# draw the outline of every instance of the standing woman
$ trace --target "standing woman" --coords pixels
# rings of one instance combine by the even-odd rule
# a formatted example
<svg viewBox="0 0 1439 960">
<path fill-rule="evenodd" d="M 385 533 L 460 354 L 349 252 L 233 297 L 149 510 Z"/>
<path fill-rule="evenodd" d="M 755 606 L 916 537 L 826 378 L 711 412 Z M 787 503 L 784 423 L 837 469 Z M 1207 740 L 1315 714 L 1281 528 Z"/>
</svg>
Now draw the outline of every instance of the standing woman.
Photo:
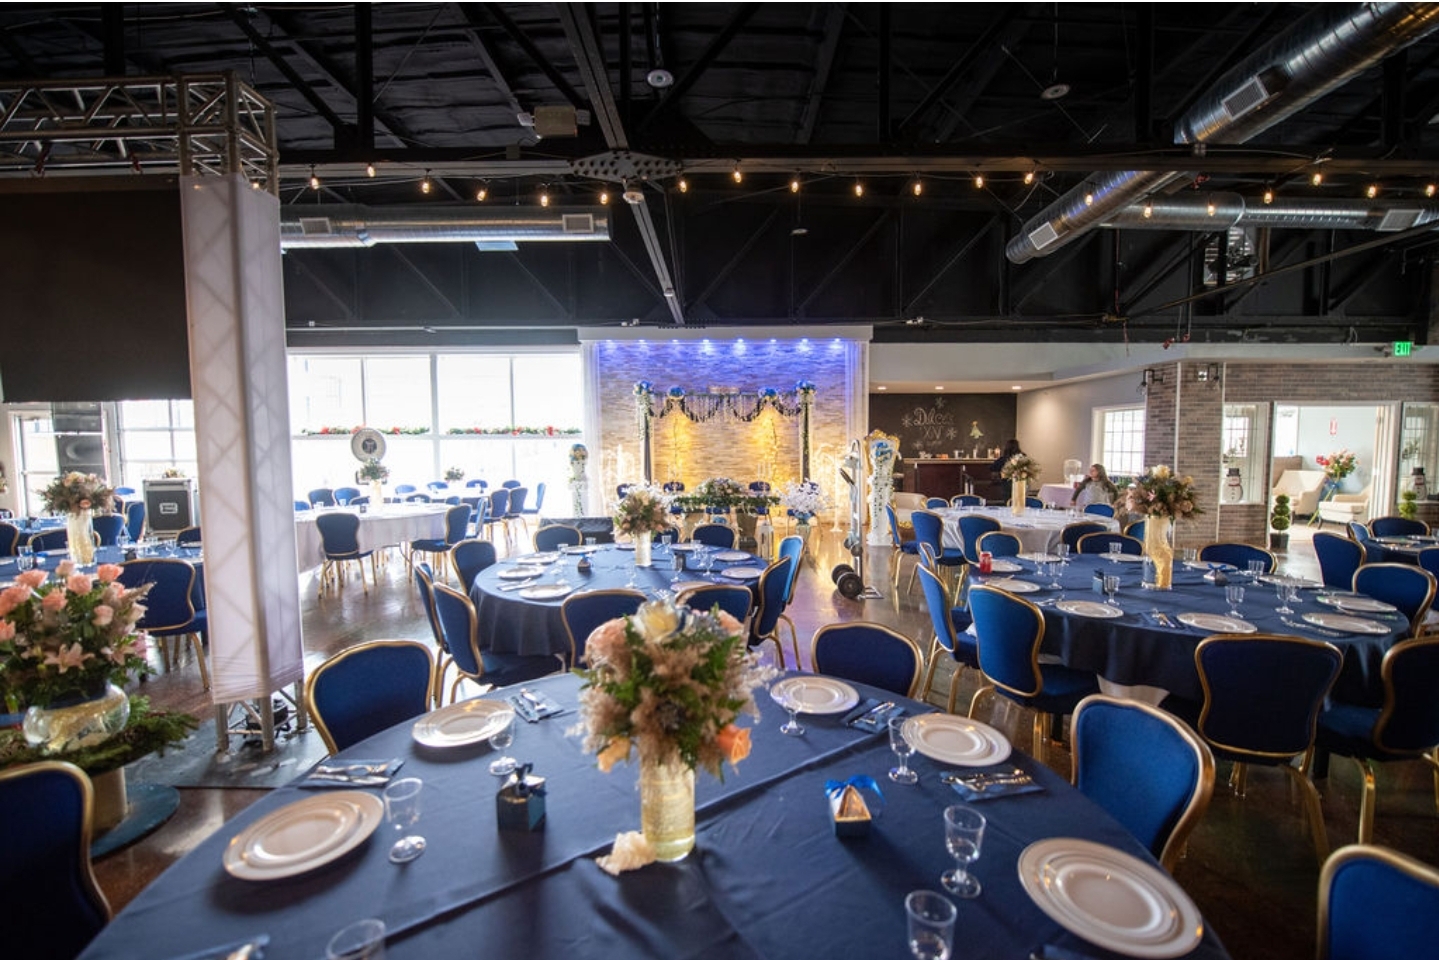
<svg viewBox="0 0 1439 960">
<path fill-rule="evenodd" d="M 1104 466 L 1098 462 L 1090 466 L 1086 479 L 1077 485 L 1071 500 L 1071 505 L 1082 508 L 1092 503 L 1112 505 L 1119 494 L 1117 487 L 1108 477 Z"/>
<path fill-rule="evenodd" d="M 993 462 L 991 470 L 993 478 L 999 478 L 1002 470 L 1006 462 L 1014 456 L 1023 452 L 1017 439 L 1012 438 L 1006 444 L 1000 457 Z"/>
</svg>

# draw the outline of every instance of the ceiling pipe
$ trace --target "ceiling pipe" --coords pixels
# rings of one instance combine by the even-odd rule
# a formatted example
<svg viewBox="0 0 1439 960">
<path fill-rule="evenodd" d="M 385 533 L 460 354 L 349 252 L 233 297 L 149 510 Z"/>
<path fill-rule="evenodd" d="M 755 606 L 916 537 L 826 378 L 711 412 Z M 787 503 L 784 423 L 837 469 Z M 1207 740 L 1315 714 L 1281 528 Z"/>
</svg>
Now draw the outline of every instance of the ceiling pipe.
<svg viewBox="0 0 1439 960">
<path fill-rule="evenodd" d="M 1176 124 L 1175 143 L 1193 145 L 1196 157 L 1202 157 L 1205 144 L 1242 144 L 1309 105 L 1388 56 L 1429 34 L 1439 25 L 1439 4 L 1366 3 L 1342 6 L 1323 5 L 1301 23 L 1227 72 Z M 1188 175 L 1183 173 L 1140 170 L 1096 173 L 1029 220 L 1006 247 L 1006 257 L 1015 264 L 1051 254 L 1112 217 L 1131 202 Z"/>
<path fill-rule="evenodd" d="M 1380 232 L 1395 232 L 1439 221 L 1439 204 L 1400 201 L 1350 200 L 1339 199 L 1317 200 L 1275 198 L 1269 205 L 1230 191 L 1153 198 L 1146 202 L 1132 203 L 1116 211 L 1098 226 L 1106 228 L 1184 230 L 1202 232 L 1219 231 L 1235 226 L 1278 228 L 1364 230 Z"/>
<path fill-rule="evenodd" d="M 428 205 L 411 207 L 369 207 L 358 205 L 294 206 L 283 208 L 281 224 L 281 249 L 366 247 L 390 243 L 446 243 L 488 241 L 547 242 L 562 241 L 606 241 L 610 239 L 608 211 L 602 208 L 573 208 L 562 210 L 511 207 L 488 209 Z"/>
</svg>

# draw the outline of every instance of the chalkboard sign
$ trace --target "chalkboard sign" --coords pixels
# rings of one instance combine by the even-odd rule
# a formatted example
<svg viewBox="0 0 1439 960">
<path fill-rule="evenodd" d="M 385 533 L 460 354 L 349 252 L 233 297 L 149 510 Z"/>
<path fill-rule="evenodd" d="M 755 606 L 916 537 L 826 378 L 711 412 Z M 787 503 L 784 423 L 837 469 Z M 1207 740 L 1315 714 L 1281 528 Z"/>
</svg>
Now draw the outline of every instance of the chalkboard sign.
<svg viewBox="0 0 1439 960">
<path fill-rule="evenodd" d="M 992 452 L 1015 436 L 1017 403 L 1013 394 L 905 394 L 871 393 L 870 398 L 870 427 L 899 437 L 901 458 L 911 458 L 949 456 L 964 459 L 993 459 L 997 454 Z"/>
</svg>

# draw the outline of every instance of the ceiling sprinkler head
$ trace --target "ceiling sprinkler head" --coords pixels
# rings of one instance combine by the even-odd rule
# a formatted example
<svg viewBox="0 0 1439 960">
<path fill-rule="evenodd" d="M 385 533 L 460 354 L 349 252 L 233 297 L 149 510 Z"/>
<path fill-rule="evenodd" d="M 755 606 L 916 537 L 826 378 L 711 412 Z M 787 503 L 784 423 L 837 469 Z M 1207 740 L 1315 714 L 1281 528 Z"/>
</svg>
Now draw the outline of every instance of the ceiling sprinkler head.
<svg viewBox="0 0 1439 960">
<path fill-rule="evenodd" d="M 649 85 L 654 88 L 659 89 L 670 87 L 674 81 L 674 77 L 669 71 L 662 68 L 657 68 L 650 71 L 647 75 L 646 80 Z"/>
<path fill-rule="evenodd" d="M 1041 99 L 1048 101 L 1058 100 L 1064 97 L 1070 92 L 1071 88 L 1068 84 L 1062 83 L 1055 83 L 1041 90 Z"/>
</svg>

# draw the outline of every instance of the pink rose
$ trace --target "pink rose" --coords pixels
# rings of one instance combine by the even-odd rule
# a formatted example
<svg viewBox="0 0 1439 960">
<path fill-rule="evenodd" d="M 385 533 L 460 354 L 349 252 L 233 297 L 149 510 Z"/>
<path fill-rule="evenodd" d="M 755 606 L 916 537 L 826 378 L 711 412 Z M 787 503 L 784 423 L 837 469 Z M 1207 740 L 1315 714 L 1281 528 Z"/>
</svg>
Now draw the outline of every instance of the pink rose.
<svg viewBox="0 0 1439 960">
<path fill-rule="evenodd" d="M 44 596 L 41 602 L 42 609 L 49 612 L 56 612 L 63 609 L 67 598 L 65 592 L 60 590 L 52 590 Z"/>
<path fill-rule="evenodd" d="M 48 580 L 48 574 L 42 570 L 35 569 L 26 571 L 19 574 L 16 578 L 16 584 L 25 586 L 32 589 L 37 588 Z"/>
<path fill-rule="evenodd" d="M 66 582 L 66 588 L 70 593 L 77 594 L 88 594 L 91 590 L 93 586 L 93 578 L 90 574 L 77 573 L 71 575 Z"/>
<path fill-rule="evenodd" d="M 66 559 L 57 564 L 56 571 L 57 578 L 68 578 L 75 570 L 75 566 L 72 560 Z"/>
<path fill-rule="evenodd" d="M 96 577 L 101 583 L 109 584 L 120 576 L 123 567 L 117 564 L 102 564 L 97 568 Z"/>
<path fill-rule="evenodd" d="M 115 613 L 114 608 L 104 604 L 100 604 L 95 607 L 92 616 L 92 622 L 98 627 L 104 627 L 109 625 L 113 621 Z"/>
<path fill-rule="evenodd" d="M 597 627 L 589 636 L 586 642 L 586 658 L 592 663 L 596 663 L 614 660 L 616 655 L 626 644 L 626 619 L 616 618 Z"/>
<path fill-rule="evenodd" d="M 0 642 L 7 642 L 14 639 L 16 635 L 16 629 L 14 624 L 7 620 L 0 620 Z"/>
</svg>

